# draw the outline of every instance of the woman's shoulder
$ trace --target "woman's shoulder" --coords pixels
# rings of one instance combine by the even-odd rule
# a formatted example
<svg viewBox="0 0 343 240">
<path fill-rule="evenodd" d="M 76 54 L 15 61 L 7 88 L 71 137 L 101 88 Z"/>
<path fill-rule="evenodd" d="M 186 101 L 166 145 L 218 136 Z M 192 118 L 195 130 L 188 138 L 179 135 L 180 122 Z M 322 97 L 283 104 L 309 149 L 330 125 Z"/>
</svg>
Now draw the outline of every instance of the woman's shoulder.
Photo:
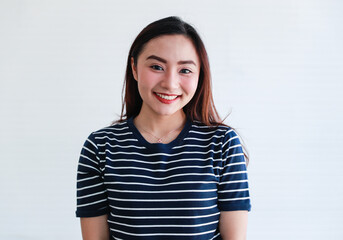
<svg viewBox="0 0 343 240">
<path fill-rule="evenodd" d="M 195 121 L 193 121 L 191 130 L 190 134 L 191 138 L 197 140 L 205 142 L 211 142 L 218 145 L 218 144 L 222 147 L 223 151 L 225 151 L 230 148 L 235 147 L 241 146 L 241 142 L 240 138 L 238 134 L 234 128 L 225 124 L 220 124 L 213 126 L 209 126 L 203 123 Z"/>
<path fill-rule="evenodd" d="M 234 129 L 231 127 L 225 124 L 220 124 L 212 125 L 210 126 L 203 123 L 195 120 L 196 121 L 192 121 L 192 126 L 191 131 L 196 132 L 200 134 L 210 134 L 219 136 L 224 137 L 232 137 L 237 135 Z"/>
<path fill-rule="evenodd" d="M 233 130 L 233 128 L 223 123 L 222 124 L 220 123 L 213 125 L 206 125 L 205 123 L 195 120 L 192 121 L 192 126 L 196 128 L 201 129 L 205 131 L 209 130 L 210 131 L 218 130 L 219 131 L 228 131 Z"/>
<path fill-rule="evenodd" d="M 108 126 L 104 127 L 101 128 L 92 132 L 91 135 L 95 137 L 116 136 L 115 135 L 119 136 L 124 134 L 128 132 L 129 127 L 128 126 L 127 120 L 126 120 L 119 122 L 115 122 Z"/>
</svg>

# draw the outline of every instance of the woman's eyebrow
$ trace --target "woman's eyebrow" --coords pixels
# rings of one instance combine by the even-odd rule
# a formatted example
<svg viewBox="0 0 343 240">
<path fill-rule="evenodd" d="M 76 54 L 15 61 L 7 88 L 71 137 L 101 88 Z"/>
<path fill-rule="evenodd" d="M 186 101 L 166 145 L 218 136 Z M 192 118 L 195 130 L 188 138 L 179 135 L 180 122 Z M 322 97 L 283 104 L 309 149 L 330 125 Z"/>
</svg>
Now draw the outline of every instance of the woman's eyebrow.
<svg viewBox="0 0 343 240">
<path fill-rule="evenodd" d="M 150 56 L 146 58 L 146 60 L 153 59 L 159 61 L 163 63 L 167 63 L 167 60 L 164 59 L 155 55 L 150 55 Z M 185 64 L 192 64 L 196 66 L 195 62 L 192 60 L 183 60 L 176 62 L 180 65 Z"/>
<path fill-rule="evenodd" d="M 166 62 L 168 61 L 155 55 L 150 55 L 150 56 L 146 58 L 146 60 L 151 59 L 153 59 L 164 63 L 168 63 Z"/>
</svg>

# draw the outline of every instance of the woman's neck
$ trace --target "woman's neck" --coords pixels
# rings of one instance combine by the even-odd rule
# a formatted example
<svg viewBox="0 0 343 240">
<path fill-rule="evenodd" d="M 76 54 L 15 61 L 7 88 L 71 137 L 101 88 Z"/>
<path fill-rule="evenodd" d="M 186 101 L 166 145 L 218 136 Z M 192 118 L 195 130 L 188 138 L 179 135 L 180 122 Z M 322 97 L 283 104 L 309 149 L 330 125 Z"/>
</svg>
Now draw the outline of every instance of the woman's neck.
<svg viewBox="0 0 343 240">
<path fill-rule="evenodd" d="M 186 116 L 182 110 L 172 115 L 165 116 L 167 115 L 152 116 L 148 114 L 140 113 L 134 120 L 134 124 L 139 131 L 145 139 L 149 142 L 159 142 L 166 143 L 170 142 L 176 138 L 181 131 L 184 126 L 186 122 Z"/>
</svg>

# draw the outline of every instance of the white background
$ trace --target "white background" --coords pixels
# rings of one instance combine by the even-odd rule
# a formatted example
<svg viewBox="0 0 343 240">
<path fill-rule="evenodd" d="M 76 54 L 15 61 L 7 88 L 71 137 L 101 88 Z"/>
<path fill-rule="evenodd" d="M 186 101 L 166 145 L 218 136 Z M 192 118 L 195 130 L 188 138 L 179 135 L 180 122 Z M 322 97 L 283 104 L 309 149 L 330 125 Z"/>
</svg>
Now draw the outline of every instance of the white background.
<svg viewBox="0 0 343 240">
<path fill-rule="evenodd" d="M 121 108 L 121 92 L 128 50 L 133 40 L 142 28 L 152 21 L 171 15 L 177 15 L 196 26 L 203 38 L 209 54 L 213 78 L 213 90 L 217 107 L 222 116 L 231 113 L 225 122 L 237 129 L 247 145 L 250 155 L 249 175 L 252 199 L 252 210 L 249 216 L 248 239 L 278 240 L 301 239 L 343 239 L 343 173 L 343 112 L 343 13 L 343 2 L 338 0 L 272 0 L 212 1 L 189 0 L 157 1 L 150 0 L 138 1 L 88 1 L 64 0 L 48 1 L 0 0 L 0 175 L 0 239 L 11 240 L 81 239 L 79 220 L 75 216 L 75 194 L 77 161 L 83 143 L 90 132 L 108 125 L 119 116 Z"/>
</svg>

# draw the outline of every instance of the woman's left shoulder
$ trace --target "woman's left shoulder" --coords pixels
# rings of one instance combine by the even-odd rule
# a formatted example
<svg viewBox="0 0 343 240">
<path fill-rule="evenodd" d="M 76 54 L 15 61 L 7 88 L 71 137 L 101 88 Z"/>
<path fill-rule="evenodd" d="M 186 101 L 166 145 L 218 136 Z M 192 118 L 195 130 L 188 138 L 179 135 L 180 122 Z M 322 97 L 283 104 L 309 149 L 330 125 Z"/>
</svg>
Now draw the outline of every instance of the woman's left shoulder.
<svg viewBox="0 0 343 240">
<path fill-rule="evenodd" d="M 229 126 L 224 124 L 220 124 L 209 126 L 201 122 L 197 121 L 193 121 L 192 124 L 192 130 L 197 132 L 205 134 L 210 134 L 225 137 L 227 136 L 232 137 L 236 136 L 237 134 L 233 128 Z"/>
</svg>

